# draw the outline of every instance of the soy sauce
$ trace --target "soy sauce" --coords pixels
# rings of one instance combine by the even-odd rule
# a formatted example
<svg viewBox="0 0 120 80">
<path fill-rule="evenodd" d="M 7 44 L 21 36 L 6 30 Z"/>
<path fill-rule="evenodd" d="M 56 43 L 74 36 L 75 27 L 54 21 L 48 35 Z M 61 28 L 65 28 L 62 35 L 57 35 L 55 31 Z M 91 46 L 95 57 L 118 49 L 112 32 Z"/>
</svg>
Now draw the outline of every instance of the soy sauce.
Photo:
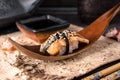
<svg viewBox="0 0 120 80">
<path fill-rule="evenodd" d="M 59 25 L 59 23 L 49 20 L 45 19 L 47 20 L 41 20 L 29 23 L 24 24 L 27 26 L 29 26 L 29 28 L 34 29 L 34 30 L 46 28 L 54 26 Z"/>
</svg>

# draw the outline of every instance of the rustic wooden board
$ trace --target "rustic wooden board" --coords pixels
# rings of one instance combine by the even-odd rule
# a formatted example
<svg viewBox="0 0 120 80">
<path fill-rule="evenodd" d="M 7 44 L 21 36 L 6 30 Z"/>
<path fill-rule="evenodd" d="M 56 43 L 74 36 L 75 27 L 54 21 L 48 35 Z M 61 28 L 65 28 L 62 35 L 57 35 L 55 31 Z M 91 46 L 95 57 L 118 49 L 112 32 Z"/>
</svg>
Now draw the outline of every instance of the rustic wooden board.
<svg viewBox="0 0 120 80">
<path fill-rule="evenodd" d="M 116 41 L 101 36 L 99 40 L 93 45 L 87 49 L 82 52 L 82 53 L 78 55 L 65 60 L 57 61 L 46 61 L 34 59 L 22 54 L 22 53 L 16 50 L 13 52 L 9 52 L 0 50 L 0 75 L 0 79 L 20 80 L 24 80 L 28 79 L 37 80 L 37 79 L 44 80 L 66 80 L 74 78 L 75 76 L 79 76 L 84 74 L 94 69 L 99 66 L 104 64 L 115 60 L 120 59 L 120 43 L 119 43 Z M 0 36 L 0 48 L 1 50 L 2 43 L 8 38 L 6 37 L 11 37 L 15 40 L 22 44 L 28 44 L 30 45 L 34 44 L 38 44 L 24 36 L 24 34 L 20 32 L 16 32 L 14 33 Z M 82 28 L 72 25 L 71 24 L 70 29 L 75 30 L 79 30 Z"/>
</svg>

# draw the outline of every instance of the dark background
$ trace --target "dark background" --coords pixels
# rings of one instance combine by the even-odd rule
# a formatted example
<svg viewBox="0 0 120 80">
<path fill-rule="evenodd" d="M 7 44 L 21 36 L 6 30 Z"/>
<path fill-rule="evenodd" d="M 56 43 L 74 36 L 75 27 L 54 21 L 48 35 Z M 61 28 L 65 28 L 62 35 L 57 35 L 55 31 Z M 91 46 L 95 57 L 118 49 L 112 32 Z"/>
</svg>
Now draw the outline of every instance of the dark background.
<svg viewBox="0 0 120 80">
<path fill-rule="evenodd" d="M 103 0 L 105 1 L 99 0 L 45 0 L 42 5 L 41 4 L 37 12 L 39 15 L 44 14 L 42 15 L 47 14 L 49 14 L 59 17 L 68 21 L 71 23 L 79 25 L 84 27 L 91 23 L 92 22 L 97 18 L 103 14 L 105 12 L 114 6 L 118 3 L 120 2 L 120 0 Z M 120 19 L 119 21 L 120 15 L 120 11 L 116 18 L 109 24 L 113 25 L 110 27 L 116 26 L 117 23 L 117 26 L 119 22 L 120 24 Z"/>
<path fill-rule="evenodd" d="M 40 7 L 37 12 L 38 15 L 43 15 L 48 14 L 61 18 L 66 20 L 71 23 L 76 24 L 80 24 L 80 22 L 78 18 L 77 7 L 78 3 L 77 5 L 77 0 L 45 0 L 41 6 L 40 4 Z"/>
<path fill-rule="evenodd" d="M 93 21 L 99 16 L 115 5 L 120 2 L 120 0 L 103 0 L 105 1 L 101 0 L 44 0 L 40 6 L 36 9 L 36 11 L 32 16 L 32 17 L 36 16 L 40 16 L 48 14 L 58 17 L 67 21 L 70 23 L 78 25 L 84 27 L 88 25 Z M 16 31 L 19 30 L 16 27 L 15 23 L 14 25 L 6 27 L 2 29 L 0 29 L 0 34 L 4 34 Z M 115 26 L 119 27 L 120 23 L 120 11 L 119 13 L 115 18 L 110 24 L 108 27 L 110 28 L 113 27 L 117 27 Z"/>
</svg>

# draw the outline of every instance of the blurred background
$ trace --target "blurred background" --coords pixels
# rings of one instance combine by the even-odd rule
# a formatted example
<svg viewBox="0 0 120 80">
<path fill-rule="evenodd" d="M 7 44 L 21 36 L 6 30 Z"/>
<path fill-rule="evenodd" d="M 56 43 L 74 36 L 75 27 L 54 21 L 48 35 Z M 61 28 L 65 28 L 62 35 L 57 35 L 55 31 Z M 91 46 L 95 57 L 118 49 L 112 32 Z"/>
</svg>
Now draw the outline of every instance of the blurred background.
<svg viewBox="0 0 120 80">
<path fill-rule="evenodd" d="M 101 0 L 42 0 L 42 4 L 41 2 L 40 4 L 35 10 L 29 17 L 40 16 L 44 15 L 49 14 L 53 16 L 55 16 L 65 20 L 71 23 L 72 24 L 74 24 L 84 27 L 88 25 L 101 15 L 108 10 L 118 3 L 120 2 L 120 0 L 103 0 L 105 1 Z M 15 24 L 14 22 L 13 24 L 6 27 L 1 27 L 0 25 L 0 34 L 4 34 L 12 32 L 17 31 Z M 109 26 L 109 28 L 114 27 L 119 27 L 120 23 L 120 11 L 117 16 L 112 20 Z M 27 2 L 30 0 L 22 0 L 21 2 L 23 1 L 27 1 Z M 33 0 L 31 1 L 35 1 L 37 0 Z M 11 1 L 13 0 L 11 0 L 9 0 Z M 15 1 L 17 0 L 14 0 Z M 12 28 L 9 28 L 10 27 Z"/>
</svg>

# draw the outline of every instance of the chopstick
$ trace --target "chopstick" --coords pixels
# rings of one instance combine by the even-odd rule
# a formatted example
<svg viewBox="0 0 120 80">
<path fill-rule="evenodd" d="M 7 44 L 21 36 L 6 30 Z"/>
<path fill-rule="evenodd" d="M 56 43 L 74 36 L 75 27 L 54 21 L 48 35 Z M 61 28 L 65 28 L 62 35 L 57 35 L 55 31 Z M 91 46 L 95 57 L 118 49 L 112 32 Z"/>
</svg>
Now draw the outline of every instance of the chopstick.
<svg viewBox="0 0 120 80">
<path fill-rule="evenodd" d="M 115 80 L 120 79 L 120 70 L 119 70 L 115 72 L 114 72 L 109 75 L 102 78 L 99 80 Z"/>
<path fill-rule="evenodd" d="M 120 70 L 120 62 L 117 63 L 109 67 L 102 70 L 98 72 L 96 72 L 96 73 L 82 79 L 83 80 L 99 80 L 99 79 L 108 75 L 118 70 Z"/>
</svg>

